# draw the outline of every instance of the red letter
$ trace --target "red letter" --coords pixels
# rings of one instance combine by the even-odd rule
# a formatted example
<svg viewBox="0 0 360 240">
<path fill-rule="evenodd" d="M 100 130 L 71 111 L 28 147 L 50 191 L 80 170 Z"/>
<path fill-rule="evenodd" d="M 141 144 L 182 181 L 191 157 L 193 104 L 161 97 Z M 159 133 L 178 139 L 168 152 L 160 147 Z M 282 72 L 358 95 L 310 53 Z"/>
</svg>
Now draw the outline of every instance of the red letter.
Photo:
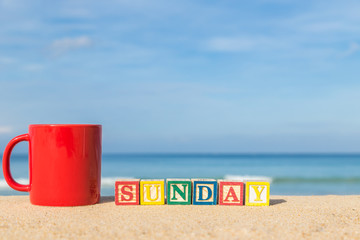
<svg viewBox="0 0 360 240">
<path fill-rule="evenodd" d="M 130 201 L 132 200 L 134 196 L 132 192 L 130 191 L 133 191 L 133 186 L 123 186 L 121 189 L 121 193 L 122 193 L 121 197 L 121 201 Z M 128 197 L 127 199 L 124 195 L 127 195 Z M 128 188 L 128 190 L 125 190 L 125 188 Z"/>
<path fill-rule="evenodd" d="M 227 195 L 224 201 L 225 203 L 225 201 L 229 201 L 228 198 L 231 197 L 233 199 L 232 202 L 235 202 L 240 200 L 238 199 L 234 190 L 233 187 L 230 187 Z"/>
</svg>

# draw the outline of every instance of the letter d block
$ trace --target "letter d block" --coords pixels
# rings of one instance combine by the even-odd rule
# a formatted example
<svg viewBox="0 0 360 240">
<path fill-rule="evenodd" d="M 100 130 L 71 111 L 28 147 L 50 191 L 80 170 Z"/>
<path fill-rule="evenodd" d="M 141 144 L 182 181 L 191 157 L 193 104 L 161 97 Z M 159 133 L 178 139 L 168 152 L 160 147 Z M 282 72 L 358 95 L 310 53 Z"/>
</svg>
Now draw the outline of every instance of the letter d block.
<svg viewBox="0 0 360 240">
<path fill-rule="evenodd" d="M 165 203 L 164 188 L 165 190 L 164 180 L 160 179 L 146 180 L 145 179 L 140 181 L 140 204 L 143 205 L 162 205 Z"/>
<path fill-rule="evenodd" d="M 190 179 L 167 179 L 167 204 L 172 205 L 190 205 L 191 203 L 191 184 L 192 186 Z"/>
<path fill-rule="evenodd" d="M 193 187 L 193 205 L 216 205 L 217 203 L 217 181 L 214 179 L 192 179 Z"/>
<path fill-rule="evenodd" d="M 219 183 L 218 188 L 219 186 L 219 205 L 243 205 L 244 201 L 244 183 L 240 181 L 231 181 L 219 180 L 218 183 Z"/>
<path fill-rule="evenodd" d="M 270 186 L 269 182 L 252 182 L 248 181 L 250 182 L 246 182 L 246 200 L 245 205 L 248 206 L 269 206 L 270 200 Z"/>
<path fill-rule="evenodd" d="M 118 205 L 139 205 L 139 179 L 130 179 L 128 180 L 117 180 L 115 183 L 115 204 Z"/>
</svg>

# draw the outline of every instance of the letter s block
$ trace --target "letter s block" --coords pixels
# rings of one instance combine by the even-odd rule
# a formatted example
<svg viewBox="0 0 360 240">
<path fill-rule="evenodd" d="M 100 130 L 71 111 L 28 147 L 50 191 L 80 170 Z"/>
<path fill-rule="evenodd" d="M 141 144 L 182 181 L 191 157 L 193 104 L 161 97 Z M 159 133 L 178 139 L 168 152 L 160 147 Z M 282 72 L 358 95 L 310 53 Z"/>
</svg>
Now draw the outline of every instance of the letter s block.
<svg viewBox="0 0 360 240">
<path fill-rule="evenodd" d="M 244 183 L 240 181 L 236 181 L 228 180 L 230 181 L 224 180 L 220 180 L 218 181 L 219 187 L 219 205 L 243 205 L 244 203 Z"/>
<path fill-rule="evenodd" d="M 214 179 L 192 179 L 193 189 L 193 205 L 216 205 L 217 203 L 217 181 Z"/>
<path fill-rule="evenodd" d="M 190 179 L 167 179 L 167 204 L 172 205 L 190 205 L 191 203 L 191 187 L 192 185 Z"/>
<path fill-rule="evenodd" d="M 140 204 L 143 205 L 163 205 L 165 202 L 164 190 L 165 188 L 164 180 L 162 179 L 145 179 L 140 181 Z"/>
<path fill-rule="evenodd" d="M 270 200 L 270 186 L 269 182 L 256 182 L 248 181 L 250 182 L 246 182 L 246 198 L 245 205 L 248 206 L 269 206 Z"/>
<path fill-rule="evenodd" d="M 121 180 L 117 180 L 115 183 L 115 204 L 118 205 L 139 205 L 139 179 L 123 179 Z"/>
</svg>

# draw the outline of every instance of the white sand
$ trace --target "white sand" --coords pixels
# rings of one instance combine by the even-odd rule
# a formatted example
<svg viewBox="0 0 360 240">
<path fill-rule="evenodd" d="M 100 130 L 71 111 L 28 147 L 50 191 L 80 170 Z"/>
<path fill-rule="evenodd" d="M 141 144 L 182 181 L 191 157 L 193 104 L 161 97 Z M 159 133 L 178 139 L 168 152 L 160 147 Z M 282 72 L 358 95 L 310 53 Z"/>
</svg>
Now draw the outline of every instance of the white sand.
<svg viewBox="0 0 360 240">
<path fill-rule="evenodd" d="M 360 196 L 310 196 L 306 197 L 290 196 L 271 196 L 271 207 L 225 206 L 175 206 L 171 205 L 153 206 L 115 206 L 113 197 L 103 197 L 101 203 L 96 205 L 80 207 L 43 207 L 31 205 L 27 196 L 1 196 L 0 201 L 0 239 L 150 239 L 287 239 L 360 239 Z"/>
</svg>

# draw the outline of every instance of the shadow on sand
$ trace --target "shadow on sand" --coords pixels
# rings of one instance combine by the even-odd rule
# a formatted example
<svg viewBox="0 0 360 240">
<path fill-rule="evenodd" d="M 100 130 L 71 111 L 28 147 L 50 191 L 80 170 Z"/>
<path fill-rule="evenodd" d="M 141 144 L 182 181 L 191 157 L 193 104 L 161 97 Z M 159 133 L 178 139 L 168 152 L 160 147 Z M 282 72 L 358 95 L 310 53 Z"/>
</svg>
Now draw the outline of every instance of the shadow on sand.
<svg viewBox="0 0 360 240">
<path fill-rule="evenodd" d="M 113 202 L 115 202 L 115 197 L 113 196 L 103 196 L 105 197 L 101 197 L 100 200 L 99 204 Z M 284 199 L 270 199 L 270 206 L 273 206 L 279 204 L 286 203 L 286 200 Z"/>
<path fill-rule="evenodd" d="M 113 202 L 115 201 L 115 197 L 113 196 L 102 196 L 100 200 L 99 204 Z M 271 206 L 284 203 L 287 202 L 286 200 L 282 199 L 270 199 L 270 206 Z"/>
<path fill-rule="evenodd" d="M 113 196 L 101 196 L 100 201 L 98 204 L 113 202 L 115 201 L 115 197 Z"/>
<path fill-rule="evenodd" d="M 286 200 L 282 199 L 270 199 L 270 206 L 271 206 L 284 203 L 287 202 Z"/>
</svg>

